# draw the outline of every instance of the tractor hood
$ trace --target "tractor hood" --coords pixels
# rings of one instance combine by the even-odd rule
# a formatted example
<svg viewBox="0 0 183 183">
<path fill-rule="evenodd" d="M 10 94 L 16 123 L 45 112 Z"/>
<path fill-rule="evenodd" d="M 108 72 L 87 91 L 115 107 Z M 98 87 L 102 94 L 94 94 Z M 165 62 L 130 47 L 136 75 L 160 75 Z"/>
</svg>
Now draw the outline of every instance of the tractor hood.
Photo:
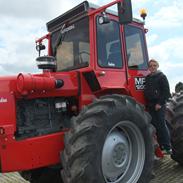
<svg viewBox="0 0 183 183">
<path fill-rule="evenodd" d="M 0 100 L 4 101 L 3 100 L 3 93 L 7 93 L 12 94 L 17 98 L 21 98 L 23 97 L 30 98 L 41 97 L 62 96 L 73 96 L 77 95 L 78 91 L 78 76 L 77 72 L 66 73 L 62 73 L 55 75 L 54 73 L 46 72 L 42 74 L 23 74 L 21 73 L 16 76 L 4 77 L 0 77 Z"/>
<path fill-rule="evenodd" d="M 34 75 L 30 74 L 19 74 L 16 76 L 4 77 L 0 77 L 0 113 L 2 114 L 0 120 L 0 145 L 2 141 L 2 134 L 13 136 L 13 135 L 16 130 L 16 115 L 17 101 L 23 99 L 45 98 L 52 97 L 60 97 L 65 96 L 63 97 L 78 96 L 78 73 L 76 72 L 58 73 L 55 77 L 55 73 L 45 72 L 46 73 Z"/>
<path fill-rule="evenodd" d="M 14 91 L 16 87 L 16 82 L 17 76 L 7 76 L 9 77 L 5 76 L 4 77 L 0 77 L 0 93 L 5 92 Z"/>
</svg>

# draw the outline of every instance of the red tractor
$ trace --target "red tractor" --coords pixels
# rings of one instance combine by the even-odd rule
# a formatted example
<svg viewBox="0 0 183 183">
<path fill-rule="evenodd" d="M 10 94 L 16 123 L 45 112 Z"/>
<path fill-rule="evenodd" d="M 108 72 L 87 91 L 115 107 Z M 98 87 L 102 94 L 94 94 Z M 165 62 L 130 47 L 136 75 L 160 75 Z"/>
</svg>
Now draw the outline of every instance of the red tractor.
<svg viewBox="0 0 183 183">
<path fill-rule="evenodd" d="M 132 18 L 131 0 L 116 0 L 102 7 L 97 7 L 85 1 L 69 11 L 47 23 L 48 34 L 37 41 L 36 48 L 39 52 L 39 56 L 36 60 L 39 69 L 43 70 L 43 74 L 20 74 L 16 76 L 0 78 L 0 162 L 1 172 L 7 172 L 18 171 L 26 179 L 33 183 L 59 182 L 70 183 L 148 183 L 151 177 L 154 152 L 150 117 L 144 109 L 145 102 L 143 92 L 145 77 L 148 73 L 148 54 L 145 39 L 145 30 L 143 22 Z M 47 56 L 41 56 L 41 50 L 45 49 L 43 42 L 46 38 L 48 42 L 47 48 L 48 52 Z M 113 4 L 117 6 L 118 13 L 108 10 Z"/>
</svg>

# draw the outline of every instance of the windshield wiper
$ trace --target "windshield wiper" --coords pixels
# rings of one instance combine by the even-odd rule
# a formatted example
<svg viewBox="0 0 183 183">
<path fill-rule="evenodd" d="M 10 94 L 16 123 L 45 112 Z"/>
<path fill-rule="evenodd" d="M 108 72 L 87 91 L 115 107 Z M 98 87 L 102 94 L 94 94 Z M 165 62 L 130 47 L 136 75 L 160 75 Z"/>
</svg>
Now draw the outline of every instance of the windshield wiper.
<svg viewBox="0 0 183 183">
<path fill-rule="evenodd" d="M 64 39 L 66 32 L 63 33 L 64 28 L 65 30 L 66 24 L 63 24 L 60 31 L 59 32 L 58 39 L 57 37 L 56 43 L 53 50 L 54 50 L 54 56 L 56 53 L 56 51 L 59 45 L 63 43 L 62 42 Z"/>
</svg>

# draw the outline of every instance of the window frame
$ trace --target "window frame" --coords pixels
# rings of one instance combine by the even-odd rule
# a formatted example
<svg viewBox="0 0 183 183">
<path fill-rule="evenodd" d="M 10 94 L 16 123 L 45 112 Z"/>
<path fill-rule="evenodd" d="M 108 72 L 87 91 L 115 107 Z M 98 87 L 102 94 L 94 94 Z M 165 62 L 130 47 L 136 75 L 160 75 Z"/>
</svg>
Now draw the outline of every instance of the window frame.
<svg viewBox="0 0 183 183">
<path fill-rule="evenodd" d="M 107 66 L 102 66 L 99 62 L 99 52 L 100 50 L 98 46 L 99 35 L 98 34 L 98 25 L 101 25 L 98 22 L 98 17 L 99 19 L 100 15 L 97 15 L 95 19 L 96 31 L 96 47 L 97 55 L 96 60 L 97 58 L 97 64 L 99 68 L 106 69 L 119 69 L 117 70 L 124 68 L 125 63 L 124 65 L 124 63 L 123 52 L 121 38 L 121 27 L 119 23 L 120 22 L 112 18 L 110 18 L 110 21 L 115 22 L 118 27 L 119 42 L 120 46 L 121 64 L 120 68 L 118 65 L 118 67 L 106 65 Z"/>
</svg>

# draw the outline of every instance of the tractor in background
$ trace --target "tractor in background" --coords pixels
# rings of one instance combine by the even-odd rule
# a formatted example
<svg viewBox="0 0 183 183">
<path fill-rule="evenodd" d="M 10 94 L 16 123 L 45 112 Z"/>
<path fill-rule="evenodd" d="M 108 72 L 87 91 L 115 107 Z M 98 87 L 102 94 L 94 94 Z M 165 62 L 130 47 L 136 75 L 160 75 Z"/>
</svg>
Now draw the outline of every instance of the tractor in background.
<svg viewBox="0 0 183 183">
<path fill-rule="evenodd" d="M 175 87 L 175 93 L 172 94 L 172 96 L 167 103 L 166 118 L 166 119 L 170 133 L 171 139 L 172 149 L 172 153 L 171 158 L 181 165 L 182 167 L 183 165 L 183 84 L 182 82 L 178 82 Z"/>
</svg>

